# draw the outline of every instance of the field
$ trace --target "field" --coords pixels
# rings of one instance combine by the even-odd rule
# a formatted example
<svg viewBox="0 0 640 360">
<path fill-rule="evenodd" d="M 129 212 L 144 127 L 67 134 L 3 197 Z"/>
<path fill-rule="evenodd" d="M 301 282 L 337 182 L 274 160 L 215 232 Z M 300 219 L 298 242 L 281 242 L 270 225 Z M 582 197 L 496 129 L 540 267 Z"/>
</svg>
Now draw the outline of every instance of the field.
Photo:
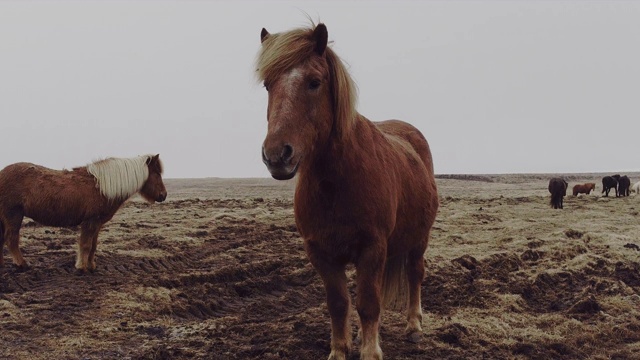
<svg viewBox="0 0 640 360">
<path fill-rule="evenodd" d="M 330 329 L 322 283 L 307 260 L 293 218 L 292 200 L 294 183 L 262 179 L 166 180 L 169 197 L 165 203 L 149 205 L 136 198 L 125 205 L 100 233 L 96 272 L 82 275 L 73 270 L 77 229 L 44 228 L 25 218 L 21 246 L 31 269 L 17 273 L 5 248 L 6 267 L 0 271 L 0 359 L 324 359 L 329 355 Z M 498 175 L 494 176 L 451 176 L 438 179 L 441 206 L 425 258 L 428 270 L 423 285 L 424 337 L 418 344 L 403 339 L 404 314 L 385 311 L 381 331 L 381 345 L 387 359 L 640 359 L 640 197 L 600 197 L 601 184 L 597 185 L 596 194 L 566 197 L 564 210 L 550 209 L 547 185 L 550 175 Z M 598 182 L 602 174 L 567 175 L 570 187 L 579 182 Z M 354 337 L 357 330 L 355 310 L 352 315 Z M 358 359 L 357 345 L 350 358 Z M 351 279 L 356 275 L 351 267 L 348 274 Z M 634 183 L 640 174 L 630 174 Z"/>
</svg>

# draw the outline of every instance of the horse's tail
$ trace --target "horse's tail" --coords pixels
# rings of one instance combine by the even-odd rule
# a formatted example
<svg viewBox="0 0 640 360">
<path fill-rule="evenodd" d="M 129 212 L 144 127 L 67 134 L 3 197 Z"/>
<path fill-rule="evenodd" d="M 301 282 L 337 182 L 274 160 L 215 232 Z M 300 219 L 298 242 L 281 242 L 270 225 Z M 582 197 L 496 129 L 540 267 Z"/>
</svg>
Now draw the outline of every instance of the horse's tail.
<svg viewBox="0 0 640 360">
<path fill-rule="evenodd" d="M 407 266 L 408 254 L 399 255 L 387 258 L 384 273 L 382 291 L 382 303 L 385 309 L 400 311 L 404 310 L 407 306 L 409 295 L 409 289 L 407 273 Z"/>
</svg>

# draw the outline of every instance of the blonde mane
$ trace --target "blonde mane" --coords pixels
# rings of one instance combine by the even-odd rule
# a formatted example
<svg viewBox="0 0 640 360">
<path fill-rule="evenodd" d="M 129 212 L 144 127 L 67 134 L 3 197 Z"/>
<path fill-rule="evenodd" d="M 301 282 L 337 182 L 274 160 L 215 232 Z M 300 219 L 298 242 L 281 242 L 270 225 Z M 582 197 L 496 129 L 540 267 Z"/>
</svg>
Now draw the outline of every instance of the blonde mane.
<svg viewBox="0 0 640 360">
<path fill-rule="evenodd" d="M 313 33 L 316 26 L 312 23 L 310 28 L 301 28 L 281 33 L 271 34 L 264 40 L 256 61 L 257 69 L 256 73 L 259 80 L 268 82 L 281 76 L 286 72 L 296 66 L 303 63 L 313 55 L 315 43 L 313 39 Z M 355 84 L 341 60 L 329 46 L 324 53 L 329 69 L 331 91 L 333 98 L 334 110 L 333 108 L 335 129 L 339 137 L 346 137 L 352 129 L 358 115 L 356 108 L 357 98 L 357 88 Z"/>
<path fill-rule="evenodd" d="M 97 161 L 86 166 L 87 171 L 96 178 L 96 185 L 103 196 L 110 200 L 125 200 L 140 190 L 148 178 L 149 172 L 147 161 L 153 157 L 152 155 L 145 155 L 133 158 L 110 158 Z"/>
</svg>

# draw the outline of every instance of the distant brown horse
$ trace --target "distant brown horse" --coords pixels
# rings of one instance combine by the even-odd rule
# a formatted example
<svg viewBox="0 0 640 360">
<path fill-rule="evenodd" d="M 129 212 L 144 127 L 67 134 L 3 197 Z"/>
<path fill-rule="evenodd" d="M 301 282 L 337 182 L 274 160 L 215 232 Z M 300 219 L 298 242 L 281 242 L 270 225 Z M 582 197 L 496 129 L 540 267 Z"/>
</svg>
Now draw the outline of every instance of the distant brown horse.
<svg viewBox="0 0 640 360">
<path fill-rule="evenodd" d="M 574 186 L 573 189 L 573 195 L 576 196 L 581 193 L 586 194 L 590 194 L 591 190 L 595 191 L 595 183 L 588 183 L 584 184 L 579 184 Z"/>
<path fill-rule="evenodd" d="M 81 233 L 75 267 L 83 271 L 96 269 L 95 255 L 98 234 L 103 224 L 110 220 L 123 203 L 138 191 L 142 197 L 150 202 L 165 200 L 167 193 L 161 177 L 163 168 L 158 155 L 146 155 L 134 158 L 111 158 L 99 161 L 71 170 L 54 170 L 29 163 L 18 163 L 10 165 L 0 171 L 0 266 L 4 265 L 2 250 L 5 239 L 14 262 L 20 268 L 27 268 L 26 263 L 19 248 L 19 234 L 22 222 L 25 216 L 45 226 L 68 227 L 81 225 Z"/>
<path fill-rule="evenodd" d="M 551 198 L 550 202 L 551 206 L 555 209 L 563 209 L 563 197 L 566 196 L 566 191 L 568 184 L 564 179 L 560 178 L 550 178 L 548 189 L 551 194 Z"/>
<path fill-rule="evenodd" d="M 327 47 L 328 35 L 326 25 L 319 25 L 272 35 L 263 28 L 261 35 L 262 47 L 257 60 L 257 72 L 269 94 L 267 111 L 268 129 L 262 150 L 263 161 L 274 178 L 282 180 L 298 176 L 294 200 L 295 221 L 302 236 L 308 257 L 324 282 L 331 321 L 331 359 L 345 359 L 352 346 L 351 329 L 349 323 L 350 301 L 345 268 L 349 262 L 356 265 L 356 307 L 360 319 L 361 359 L 382 359 L 378 336 L 382 306 L 397 304 L 408 307 L 406 334 L 416 342 L 422 334 L 421 284 L 425 273 L 424 256 L 438 207 L 438 198 L 430 149 L 423 135 L 415 127 L 398 120 L 371 122 L 355 110 L 356 88 L 344 65 L 331 48 Z"/>
</svg>

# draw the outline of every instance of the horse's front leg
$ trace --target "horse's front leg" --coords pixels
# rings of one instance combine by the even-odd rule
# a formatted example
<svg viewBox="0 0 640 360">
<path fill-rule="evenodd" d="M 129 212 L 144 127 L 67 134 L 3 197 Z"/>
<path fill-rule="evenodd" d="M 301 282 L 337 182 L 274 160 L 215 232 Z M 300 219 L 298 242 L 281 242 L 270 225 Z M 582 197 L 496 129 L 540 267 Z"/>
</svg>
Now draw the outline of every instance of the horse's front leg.
<svg viewBox="0 0 640 360">
<path fill-rule="evenodd" d="M 78 244 L 77 260 L 75 266 L 79 271 L 95 270 L 95 261 L 94 257 L 95 253 L 95 248 L 97 245 L 97 239 L 102 223 L 95 221 L 89 220 L 81 223 L 81 233 Z"/>
<path fill-rule="evenodd" d="M 320 254 L 312 250 L 312 246 L 307 245 L 306 250 L 312 264 L 323 280 L 326 292 L 327 305 L 331 320 L 331 351 L 328 360 L 346 360 L 347 356 L 351 349 L 352 341 L 349 321 L 350 301 L 347 285 L 347 281 L 345 273 L 345 266 L 327 261 L 327 257 Z"/>
<path fill-rule="evenodd" d="M 98 225 L 98 228 L 94 235 L 92 236 L 91 241 L 91 245 L 92 243 L 91 249 L 89 253 L 88 262 L 89 269 L 93 271 L 94 270 L 96 269 L 95 253 L 96 253 L 98 237 L 99 232 L 101 229 L 102 225 Z"/>
<path fill-rule="evenodd" d="M 359 256 L 356 263 L 357 281 L 357 294 L 356 307 L 360 318 L 361 326 L 361 341 L 360 358 L 364 360 L 375 359 L 383 359 L 383 354 L 379 342 L 379 330 L 381 309 L 382 287 L 384 270 L 386 258 L 386 248 L 372 247 L 364 250 Z"/>
</svg>

